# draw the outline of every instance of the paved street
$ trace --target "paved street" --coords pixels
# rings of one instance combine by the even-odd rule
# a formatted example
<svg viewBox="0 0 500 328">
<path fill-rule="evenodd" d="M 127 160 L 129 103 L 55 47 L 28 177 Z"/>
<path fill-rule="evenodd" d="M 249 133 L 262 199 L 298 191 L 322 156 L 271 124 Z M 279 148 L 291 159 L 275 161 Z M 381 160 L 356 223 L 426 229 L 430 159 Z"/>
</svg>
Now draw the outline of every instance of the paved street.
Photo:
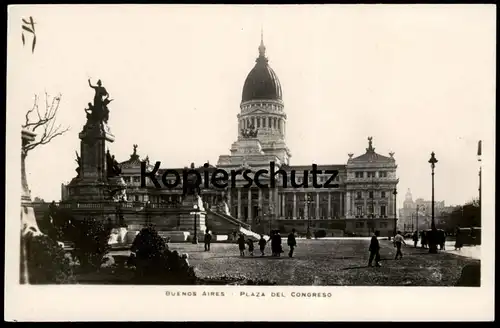
<svg viewBox="0 0 500 328">
<path fill-rule="evenodd" d="M 200 277 L 217 277 L 225 275 L 234 276 L 244 276 L 250 279 L 264 279 L 274 281 L 281 285 L 387 285 L 452 286 L 459 278 L 462 268 L 467 264 L 479 261 L 443 252 L 436 255 L 429 254 L 427 250 L 406 246 L 403 250 L 404 256 L 403 260 L 394 260 L 395 249 L 390 241 L 380 240 L 381 246 L 382 268 L 367 268 L 369 238 L 332 238 L 327 240 L 314 240 L 299 239 L 294 258 L 290 259 L 286 255 L 280 258 L 274 258 L 267 256 L 270 250 L 267 246 L 265 258 L 259 256 L 240 258 L 237 244 L 214 243 L 210 252 L 203 252 L 203 244 L 194 245 L 189 243 L 169 244 L 172 250 L 189 253 L 189 260 Z M 113 254 L 126 254 L 129 252 L 121 251 Z M 284 250 L 289 250 L 284 239 Z M 258 255 L 257 249 L 254 255 Z"/>
<path fill-rule="evenodd" d="M 480 260 L 481 258 L 481 245 L 473 246 L 465 246 L 460 250 L 455 250 L 455 241 L 453 240 L 449 240 L 451 241 L 446 241 L 445 246 L 445 252 L 448 253 L 469 258 Z M 407 243 L 413 245 L 413 241 L 410 240 L 406 240 Z M 417 245 L 420 247 L 420 240 Z"/>
</svg>

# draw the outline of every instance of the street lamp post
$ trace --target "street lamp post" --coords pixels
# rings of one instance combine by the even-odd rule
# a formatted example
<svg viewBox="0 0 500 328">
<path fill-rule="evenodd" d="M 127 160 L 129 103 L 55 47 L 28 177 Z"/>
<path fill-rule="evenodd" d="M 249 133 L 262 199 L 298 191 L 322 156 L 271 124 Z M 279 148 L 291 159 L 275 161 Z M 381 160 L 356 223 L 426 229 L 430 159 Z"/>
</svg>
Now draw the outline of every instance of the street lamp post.
<svg viewBox="0 0 500 328">
<path fill-rule="evenodd" d="M 195 204 L 193 207 L 194 211 L 193 210 L 194 218 L 194 230 L 192 244 L 198 244 L 197 229 L 197 219 L 198 209 L 198 205 Z"/>
<path fill-rule="evenodd" d="M 432 184 L 431 205 L 432 206 L 431 211 L 431 238 L 429 238 L 429 253 L 437 253 L 436 232 L 435 220 L 434 213 L 434 172 L 435 164 L 439 161 L 435 158 L 435 154 L 436 153 L 432 152 L 431 157 L 428 162 L 431 164 L 431 168 Z"/>
<path fill-rule="evenodd" d="M 307 228 L 306 237 L 307 239 L 311 239 L 310 226 L 310 210 L 311 198 L 310 194 L 307 194 L 306 197 L 306 202 L 308 206 L 307 211 L 308 218 L 307 221 Z"/>
<path fill-rule="evenodd" d="M 397 190 L 395 187 L 393 192 L 394 198 L 394 237 L 397 233 L 397 204 L 396 200 L 397 194 Z"/>
</svg>

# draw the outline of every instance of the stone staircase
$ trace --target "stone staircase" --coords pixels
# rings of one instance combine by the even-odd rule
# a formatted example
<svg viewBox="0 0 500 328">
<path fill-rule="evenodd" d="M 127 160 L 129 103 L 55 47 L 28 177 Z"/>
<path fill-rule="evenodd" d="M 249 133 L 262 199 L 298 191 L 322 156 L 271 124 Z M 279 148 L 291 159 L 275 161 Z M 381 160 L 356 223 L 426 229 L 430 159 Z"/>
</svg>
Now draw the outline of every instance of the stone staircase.
<svg viewBox="0 0 500 328">
<path fill-rule="evenodd" d="M 213 233 L 218 234 L 230 234 L 235 230 L 239 233 L 243 234 L 247 238 L 251 238 L 255 240 L 260 240 L 260 234 L 252 231 L 250 224 L 244 222 L 222 212 L 209 209 L 206 210 L 210 223 L 212 227 Z M 265 238 L 269 238 L 266 235 Z"/>
<path fill-rule="evenodd" d="M 243 234 L 246 238 L 251 238 L 258 241 L 259 239 L 260 241 L 260 234 L 254 232 L 250 230 L 246 229 L 242 227 L 240 227 L 239 230 L 239 232 Z M 263 235 L 266 240 L 270 239 L 269 238 L 269 236 L 265 235 Z"/>
</svg>

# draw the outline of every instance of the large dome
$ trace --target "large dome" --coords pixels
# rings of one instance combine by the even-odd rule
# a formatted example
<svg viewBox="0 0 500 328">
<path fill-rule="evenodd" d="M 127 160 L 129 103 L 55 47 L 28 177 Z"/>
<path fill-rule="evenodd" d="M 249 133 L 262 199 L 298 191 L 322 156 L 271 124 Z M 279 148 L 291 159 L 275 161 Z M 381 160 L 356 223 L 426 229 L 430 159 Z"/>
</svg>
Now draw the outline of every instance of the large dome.
<svg viewBox="0 0 500 328">
<path fill-rule="evenodd" d="M 268 60 L 265 56 L 265 47 L 262 41 L 259 47 L 259 56 L 256 60 L 256 64 L 255 65 L 248 75 L 243 86 L 242 98 L 242 102 L 253 100 L 282 100 L 282 91 L 280 82 L 276 74 L 268 64 Z"/>
</svg>

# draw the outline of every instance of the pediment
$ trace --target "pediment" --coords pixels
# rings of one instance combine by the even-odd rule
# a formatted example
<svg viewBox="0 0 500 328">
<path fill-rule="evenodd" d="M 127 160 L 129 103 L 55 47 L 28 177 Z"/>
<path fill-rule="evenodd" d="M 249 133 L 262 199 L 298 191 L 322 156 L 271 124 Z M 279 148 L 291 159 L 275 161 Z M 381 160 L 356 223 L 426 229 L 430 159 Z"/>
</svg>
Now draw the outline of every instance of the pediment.
<svg viewBox="0 0 500 328">
<path fill-rule="evenodd" d="M 253 114 L 267 114 L 269 113 L 265 111 L 260 108 L 256 108 L 255 110 L 250 111 L 247 113 L 246 114 L 246 115 Z"/>
</svg>

